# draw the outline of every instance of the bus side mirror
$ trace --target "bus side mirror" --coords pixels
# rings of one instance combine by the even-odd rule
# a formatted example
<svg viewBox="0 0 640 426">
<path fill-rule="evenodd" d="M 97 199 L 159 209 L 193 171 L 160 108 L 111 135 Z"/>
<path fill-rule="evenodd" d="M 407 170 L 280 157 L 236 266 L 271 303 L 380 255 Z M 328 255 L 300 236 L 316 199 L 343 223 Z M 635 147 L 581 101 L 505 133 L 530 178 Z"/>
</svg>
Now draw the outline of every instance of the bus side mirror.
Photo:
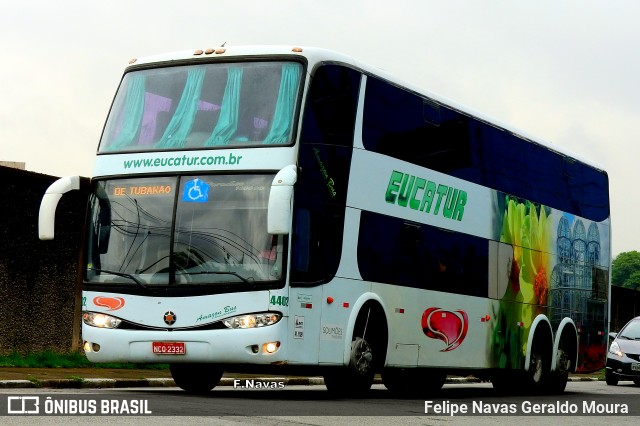
<svg viewBox="0 0 640 426">
<path fill-rule="evenodd" d="M 38 224 L 40 240 L 51 240 L 54 238 L 55 218 L 55 214 L 57 206 L 62 195 L 72 190 L 78 190 L 80 187 L 80 176 L 67 176 L 59 179 L 49 186 L 44 195 L 40 206 Z"/>
<path fill-rule="evenodd" d="M 291 230 L 292 212 L 293 187 L 297 180 L 297 167 L 294 165 L 289 165 L 278 172 L 274 178 L 271 186 L 268 205 L 267 220 L 267 232 L 274 235 L 289 234 Z"/>
</svg>

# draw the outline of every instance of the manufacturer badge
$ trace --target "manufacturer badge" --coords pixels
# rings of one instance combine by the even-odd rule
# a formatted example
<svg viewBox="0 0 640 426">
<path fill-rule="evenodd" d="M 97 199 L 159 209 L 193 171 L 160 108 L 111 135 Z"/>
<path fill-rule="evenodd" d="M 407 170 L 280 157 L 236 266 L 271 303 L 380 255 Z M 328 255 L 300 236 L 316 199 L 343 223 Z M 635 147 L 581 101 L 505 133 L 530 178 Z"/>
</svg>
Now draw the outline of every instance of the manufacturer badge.
<svg viewBox="0 0 640 426">
<path fill-rule="evenodd" d="M 177 318 L 175 314 L 171 311 L 169 311 L 164 314 L 164 322 L 168 325 L 172 325 L 176 322 Z"/>
</svg>

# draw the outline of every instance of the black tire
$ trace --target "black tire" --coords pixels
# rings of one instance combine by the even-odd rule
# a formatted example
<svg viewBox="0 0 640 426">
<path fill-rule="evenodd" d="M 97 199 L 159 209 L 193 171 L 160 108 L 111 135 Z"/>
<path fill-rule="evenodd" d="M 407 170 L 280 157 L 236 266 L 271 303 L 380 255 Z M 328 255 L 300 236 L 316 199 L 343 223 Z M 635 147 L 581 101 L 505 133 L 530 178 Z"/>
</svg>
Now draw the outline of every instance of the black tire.
<svg viewBox="0 0 640 426">
<path fill-rule="evenodd" d="M 618 383 L 619 379 L 614 375 L 609 371 L 611 370 L 606 370 L 605 373 L 605 380 L 607 384 L 608 385 L 612 386 L 616 386 Z"/>
<path fill-rule="evenodd" d="M 214 364 L 170 364 L 170 371 L 173 379 L 177 386 L 189 393 L 206 393 L 213 389 L 220 381 L 223 371 Z"/>
<path fill-rule="evenodd" d="M 562 394 L 566 387 L 568 380 L 569 373 L 566 371 L 563 373 L 552 373 L 549 377 L 547 388 L 548 393 L 553 395 L 554 394 Z"/>
<path fill-rule="evenodd" d="M 636 379 L 633 380 L 633 381 L 635 385 L 640 386 L 640 378 Z"/>
<path fill-rule="evenodd" d="M 367 341 L 361 337 L 357 337 L 352 341 L 351 348 L 350 362 L 346 368 L 337 369 L 327 372 L 324 376 L 325 385 L 330 392 L 340 394 L 350 395 L 363 393 L 369 390 L 373 383 L 375 372 L 374 363 L 374 354 L 371 347 Z"/>
<path fill-rule="evenodd" d="M 361 309 L 355 322 L 351 345 L 350 358 L 347 366 L 328 370 L 324 373 L 325 385 L 330 392 L 350 396 L 364 394 L 371 388 L 376 372 L 380 372 L 385 362 L 388 339 L 388 331 L 386 317 L 380 305 L 374 302 L 367 302 Z"/>
<path fill-rule="evenodd" d="M 563 330 L 557 353 L 556 370 L 550 373 L 547 388 L 548 394 L 560 394 L 564 392 L 568 381 L 569 372 L 573 370 L 573 364 L 577 350 L 575 343 L 577 340 L 575 330 L 571 327 L 567 327 Z"/>
<path fill-rule="evenodd" d="M 530 354 L 529 368 L 525 373 L 526 392 L 530 391 L 535 394 L 544 393 L 549 384 L 550 376 L 550 357 L 541 342 L 539 335 L 534 337 Z"/>
<path fill-rule="evenodd" d="M 495 372 L 491 379 L 494 388 L 498 394 L 505 395 L 509 394 L 524 395 L 530 394 L 537 395 L 547 393 L 553 388 L 558 392 L 561 387 L 563 391 L 566 384 L 565 378 L 568 380 L 568 372 L 566 375 L 562 374 L 555 378 L 551 374 L 550 370 L 551 360 L 551 355 L 547 346 L 543 345 L 540 337 L 545 335 L 536 333 L 533 340 L 530 355 L 529 367 L 526 371 L 518 370 L 500 370 Z"/>
</svg>

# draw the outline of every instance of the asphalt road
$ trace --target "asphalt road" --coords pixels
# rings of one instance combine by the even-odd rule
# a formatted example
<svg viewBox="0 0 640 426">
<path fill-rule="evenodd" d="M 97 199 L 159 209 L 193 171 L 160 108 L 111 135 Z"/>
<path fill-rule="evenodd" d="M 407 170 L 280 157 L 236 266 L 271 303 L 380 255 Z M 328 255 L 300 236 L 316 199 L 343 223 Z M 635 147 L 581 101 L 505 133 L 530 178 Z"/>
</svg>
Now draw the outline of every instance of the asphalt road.
<svg viewBox="0 0 640 426">
<path fill-rule="evenodd" d="M 96 410 L 100 412 L 103 402 L 113 411 L 121 410 L 119 415 L 101 417 L 40 415 L 19 414 L 3 418 L 13 424 L 83 424 L 96 419 L 102 424 L 195 424 L 232 425 L 243 424 L 292 425 L 333 425 L 338 424 L 361 425 L 426 425 L 459 424 L 487 425 L 514 424 L 523 425 L 544 423 L 558 425 L 638 424 L 640 418 L 624 413 L 626 407 L 636 416 L 640 415 L 640 387 L 624 382 L 615 388 L 596 381 L 592 382 L 570 382 L 564 395 L 550 397 L 498 396 L 490 384 L 447 384 L 436 397 L 395 397 L 378 384 L 365 398 L 337 398 L 328 393 L 324 386 L 289 386 L 282 389 L 248 389 L 218 388 L 205 395 L 188 395 L 176 388 L 82 389 L 0 389 L 0 409 L 7 413 L 7 398 L 38 396 L 41 410 L 49 397 L 49 408 L 57 408 L 63 413 L 65 400 L 86 401 L 94 401 Z M 528 414 L 523 411 L 560 411 L 564 409 L 576 411 L 568 415 L 541 416 Z M 452 414 L 453 409 L 461 411 L 465 406 L 472 415 Z M 508 416 L 492 413 L 496 409 L 516 412 Z M 140 415 L 133 416 L 132 407 L 142 411 Z M 438 414 L 436 406 L 446 413 Z"/>
</svg>

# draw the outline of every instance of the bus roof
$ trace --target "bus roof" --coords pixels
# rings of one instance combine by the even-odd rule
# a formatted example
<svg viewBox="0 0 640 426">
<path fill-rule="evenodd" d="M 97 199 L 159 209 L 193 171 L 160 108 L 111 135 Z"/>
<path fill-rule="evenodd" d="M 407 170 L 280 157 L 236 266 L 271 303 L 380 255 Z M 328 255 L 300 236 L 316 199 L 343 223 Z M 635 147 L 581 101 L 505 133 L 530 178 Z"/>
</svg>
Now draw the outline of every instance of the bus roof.
<svg viewBox="0 0 640 426">
<path fill-rule="evenodd" d="M 547 148 L 591 166 L 604 172 L 604 167 L 595 161 L 584 158 L 564 148 L 534 136 L 503 122 L 438 94 L 432 92 L 396 77 L 384 70 L 344 54 L 328 49 L 304 46 L 266 45 L 251 45 L 249 46 L 225 46 L 173 52 L 133 59 L 129 63 L 127 70 L 140 66 L 158 64 L 166 65 L 174 62 L 197 61 L 201 60 L 209 63 L 219 58 L 224 60 L 235 57 L 248 57 L 293 55 L 305 58 L 311 69 L 318 63 L 327 62 L 344 63 L 356 68 L 367 74 L 378 77 L 449 107 L 503 129 Z"/>
</svg>

